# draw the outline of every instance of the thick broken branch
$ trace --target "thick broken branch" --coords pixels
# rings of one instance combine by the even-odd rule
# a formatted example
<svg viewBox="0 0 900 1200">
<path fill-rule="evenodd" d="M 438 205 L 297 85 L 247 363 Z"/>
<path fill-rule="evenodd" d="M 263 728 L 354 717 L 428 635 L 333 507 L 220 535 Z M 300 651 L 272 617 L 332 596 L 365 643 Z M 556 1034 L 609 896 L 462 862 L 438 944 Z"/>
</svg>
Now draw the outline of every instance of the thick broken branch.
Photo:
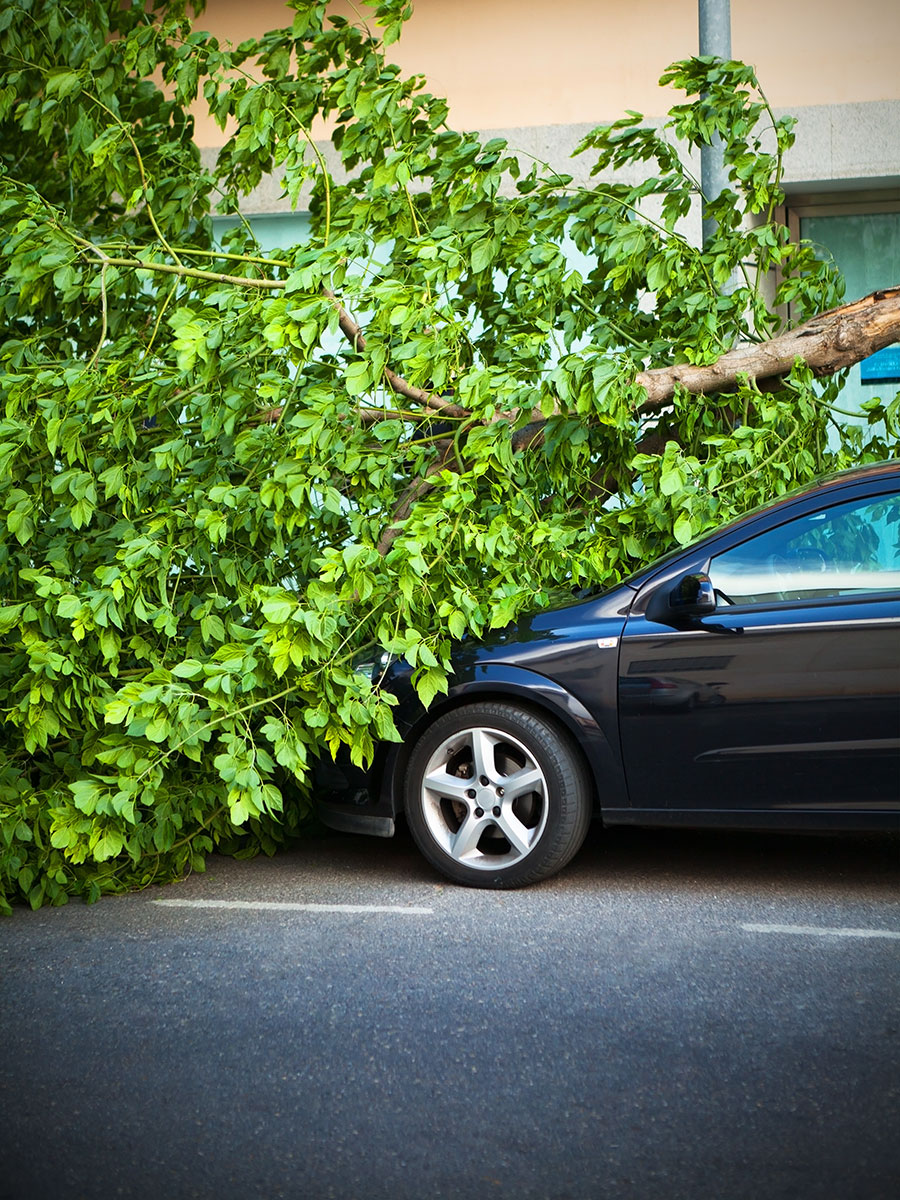
<svg viewBox="0 0 900 1200">
<path fill-rule="evenodd" d="M 764 343 L 737 346 L 709 365 L 680 364 L 641 372 L 634 379 L 648 394 L 638 407 L 638 412 L 651 413 L 663 407 L 672 400 L 677 387 L 696 395 L 725 393 L 734 390 L 740 379 L 747 378 L 764 388 L 786 375 L 798 359 L 803 360 L 818 378 L 831 375 L 900 340 L 900 289 L 900 285 L 877 291 L 861 299 L 820 314 L 779 336 Z M 536 448 L 543 444 L 543 427 L 547 418 L 536 416 L 532 421 L 513 433 L 513 450 Z M 516 414 L 499 414 L 496 419 L 512 419 Z"/>
<path fill-rule="evenodd" d="M 761 344 L 738 346 L 711 364 L 703 366 L 683 364 L 641 372 L 635 379 L 646 391 L 647 396 L 640 406 L 641 411 L 654 411 L 671 400 L 677 386 L 693 394 L 710 394 L 730 391 L 743 376 L 760 384 L 788 373 L 797 359 L 803 359 L 817 377 L 831 375 L 900 340 L 900 289 L 900 285 L 877 291 L 862 299 L 818 315 L 782 335 Z"/>
<path fill-rule="evenodd" d="M 638 410 L 647 413 L 658 410 L 671 400 L 678 386 L 693 394 L 715 394 L 733 390 L 741 378 L 748 378 L 762 385 L 788 373 L 798 359 L 804 360 L 817 377 L 833 374 L 900 340 L 900 286 L 894 286 L 819 315 L 772 340 L 758 345 L 738 346 L 709 366 L 680 365 L 641 372 L 635 379 L 648 393 Z M 434 488 L 434 477 L 444 465 L 448 452 L 408 489 L 377 547 L 383 555 L 399 532 L 397 524 L 408 516 L 413 504 Z M 511 435 L 514 452 L 543 446 L 546 418 L 534 414 L 534 419 Z M 645 453 L 659 452 L 665 439 L 652 432 L 646 435 L 638 448 Z M 613 485 L 601 470 L 592 481 L 592 486 L 604 490 Z M 516 413 L 498 414 L 494 419 L 514 420 Z"/>
</svg>

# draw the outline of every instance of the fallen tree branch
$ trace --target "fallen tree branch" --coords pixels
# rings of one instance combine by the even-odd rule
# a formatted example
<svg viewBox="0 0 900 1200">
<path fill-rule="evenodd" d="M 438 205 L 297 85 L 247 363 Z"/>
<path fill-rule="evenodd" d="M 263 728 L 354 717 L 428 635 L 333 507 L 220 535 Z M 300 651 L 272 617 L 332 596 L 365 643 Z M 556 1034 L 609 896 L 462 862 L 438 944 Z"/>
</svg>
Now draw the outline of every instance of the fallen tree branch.
<svg viewBox="0 0 900 1200">
<path fill-rule="evenodd" d="M 639 411 L 652 411 L 672 400 L 677 386 L 692 394 L 711 394 L 730 391 L 743 376 L 758 383 L 786 375 L 798 359 L 803 359 L 817 377 L 831 375 L 900 340 L 900 285 L 877 291 L 859 300 L 818 315 L 777 337 L 757 345 L 741 345 L 726 353 L 715 362 L 707 365 L 682 364 L 640 372 L 635 381 L 648 393 L 639 407 Z"/>
<path fill-rule="evenodd" d="M 438 456 L 430 465 L 423 476 L 418 477 L 408 486 L 395 510 L 390 523 L 382 532 L 376 548 L 380 555 L 385 556 L 396 537 L 402 532 L 400 525 L 410 514 L 415 503 L 431 491 L 434 485 L 434 477 L 443 470 L 454 448 L 453 439 L 449 439 L 436 444 L 440 452 Z"/>
</svg>

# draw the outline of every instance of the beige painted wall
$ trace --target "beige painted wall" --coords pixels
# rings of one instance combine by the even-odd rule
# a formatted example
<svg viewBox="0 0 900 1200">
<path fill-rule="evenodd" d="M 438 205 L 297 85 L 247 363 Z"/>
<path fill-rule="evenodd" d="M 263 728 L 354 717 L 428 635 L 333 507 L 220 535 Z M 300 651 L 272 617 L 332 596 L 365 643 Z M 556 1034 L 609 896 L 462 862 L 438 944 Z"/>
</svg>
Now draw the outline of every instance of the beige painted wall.
<svg viewBox="0 0 900 1200">
<path fill-rule="evenodd" d="M 626 107 L 659 116 L 670 106 L 669 94 L 658 89 L 658 77 L 669 62 L 698 52 L 697 0 L 415 0 L 414 13 L 399 43 L 390 48 L 390 57 L 408 73 L 425 74 L 431 90 L 450 99 L 453 126 L 484 129 L 594 122 L 616 118 Z M 785 108 L 900 99 L 900 0 L 731 0 L 733 55 L 754 64 L 772 105 Z M 210 0 L 198 24 L 231 43 L 290 22 L 291 14 L 279 0 Z M 198 112 L 197 139 L 200 145 L 220 145 L 221 132 Z M 346 0 L 337 0 L 336 10 L 351 12 Z"/>
</svg>

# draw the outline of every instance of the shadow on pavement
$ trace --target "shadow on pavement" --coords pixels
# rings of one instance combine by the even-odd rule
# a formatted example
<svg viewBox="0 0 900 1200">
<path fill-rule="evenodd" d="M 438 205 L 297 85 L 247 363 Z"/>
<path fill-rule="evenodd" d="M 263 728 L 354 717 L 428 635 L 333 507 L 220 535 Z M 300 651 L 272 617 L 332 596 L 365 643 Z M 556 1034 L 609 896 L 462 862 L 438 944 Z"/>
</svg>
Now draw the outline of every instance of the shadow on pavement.
<svg viewBox="0 0 900 1200">
<path fill-rule="evenodd" d="M 618 827 L 606 830 L 595 823 L 577 857 L 559 875 L 536 886 L 542 889 L 606 889 L 617 883 L 663 883 L 675 890 L 701 885 L 726 889 L 738 886 L 789 884 L 793 890 L 827 889 L 830 894 L 867 891 L 886 899 L 900 894 L 900 834 L 811 834 Z M 321 881 L 353 880 L 356 884 L 455 886 L 437 873 L 422 858 L 402 821 L 393 839 L 327 832 L 317 835 L 270 860 L 253 860 L 267 877 L 297 874 Z M 209 871 L 221 870 L 227 860 L 212 858 Z"/>
</svg>

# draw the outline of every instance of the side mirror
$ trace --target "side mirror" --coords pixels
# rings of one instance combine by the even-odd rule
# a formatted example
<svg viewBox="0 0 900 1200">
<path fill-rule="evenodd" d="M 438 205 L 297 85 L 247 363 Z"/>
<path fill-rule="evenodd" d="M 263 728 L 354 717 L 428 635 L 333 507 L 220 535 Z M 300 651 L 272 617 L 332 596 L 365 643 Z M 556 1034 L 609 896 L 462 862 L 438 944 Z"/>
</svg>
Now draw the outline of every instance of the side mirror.
<svg viewBox="0 0 900 1200">
<path fill-rule="evenodd" d="M 707 615 L 716 611 L 717 601 L 712 581 L 706 573 L 691 573 L 680 578 L 668 594 L 668 606 L 670 614 L 675 616 L 696 617 Z"/>
</svg>

